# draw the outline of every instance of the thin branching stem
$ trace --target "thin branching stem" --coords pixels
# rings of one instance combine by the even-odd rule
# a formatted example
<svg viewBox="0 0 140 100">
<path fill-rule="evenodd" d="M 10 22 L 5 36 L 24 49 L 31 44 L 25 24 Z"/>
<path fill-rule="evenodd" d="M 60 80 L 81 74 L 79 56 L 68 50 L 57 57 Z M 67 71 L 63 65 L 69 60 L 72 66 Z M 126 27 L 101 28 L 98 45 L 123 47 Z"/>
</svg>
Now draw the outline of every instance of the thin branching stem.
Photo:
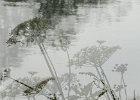
<svg viewBox="0 0 140 100">
<path fill-rule="evenodd" d="M 28 98 L 27 96 L 28 100 L 30 100 L 30 99 L 29 95 Z"/>
<path fill-rule="evenodd" d="M 122 99 L 121 90 L 119 92 L 119 99 L 121 100 Z M 123 85 L 123 82 L 122 79 L 123 81 L 122 77 L 123 78 L 121 73 L 121 81 L 120 84 Z"/>
<path fill-rule="evenodd" d="M 111 85 L 110 84 L 104 71 L 102 67 L 100 65 L 100 68 L 105 79 L 110 89 L 111 89 Z"/>
<path fill-rule="evenodd" d="M 98 68 L 96 67 L 99 67 L 101 69 L 101 66 L 96 66 L 95 66 L 99 76 L 101 80 L 101 82 L 105 82 L 105 80 L 103 79 L 101 74 Z M 103 84 L 105 91 L 107 88 L 108 93 L 107 91 L 106 94 L 108 98 L 108 100 L 110 100 L 110 98 L 108 92 L 111 94 L 110 89 L 108 91 L 108 89 L 104 83 Z M 98 51 L 100 50 L 101 44 L 99 44 Z M 97 55 L 98 57 L 98 52 Z M 103 70 L 101 70 L 101 71 L 102 71 Z"/>
<path fill-rule="evenodd" d="M 61 94 L 62 99 L 65 100 L 63 93 L 59 85 L 57 80 L 51 67 L 49 63 L 48 59 L 45 54 L 45 51 L 44 51 L 42 46 L 39 42 L 38 45 L 42 53 L 47 64 L 52 76 L 55 78 L 55 81 L 59 91 Z"/>
<path fill-rule="evenodd" d="M 121 100 L 121 91 L 119 91 L 119 99 Z"/>
<path fill-rule="evenodd" d="M 42 42 L 42 46 L 46 54 L 46 56 L 47 56 L 50 63 L 53 69 L 55 76 L 56 74 L 56 79 L 58 84 L 63 96 L 64 96 L 60 82 L 58 76 L 54 67 L 54 65 L 51 60 L 49 55 L 48 54 L 48 53 L 43 43 Z"/>
<path fill-rule="evenodd" d="M 34 88 L 24 83 L 17 80 L 10 77 L 7 78 L 11 79 L 14 80 L 14 81 L 23 85 L 33 90 Z"/>
<path fill-rule="evenodd" d="M 31 97 L 34 99 L 32 100 L 36 100 L 35 96 Z"/>
<path fill-rule="evenodd" d="M 124 78 L 124 75 L 122 73 L 122 79 L 125 91 L 125 94 L 126 100 L 128 100 L 127 97 L 127 93 L 126 86 Z"/>
<path fill-rule="evenodd" d="M 98 74 L 100 78 L 100 80 L 103 84 L 104 89 L 106 90 L 106 87 L 104 83 L 104 80 L 103 80 L 99 70 L 97 67 L 95 67 Z M 110 100 L 109 94 L 107 93 L 106 93 L 108 100 Z"/>
<path fill-rule="evenodd" d="M 46 49 L 43 43 L 42 42 L 42 46 L 46 54 L 46 56 L 47 56 L 50 63 L 54 71 L 54 73 L 56 76 L 56 78 L 61 89 L 61 85 L 56 71 L 54 67 L 54 65 L 51 60 L 49 55 L 48 54 Z"/>
<path fill-rule="evenodd" d="M 107 89 L 111 96 L 113 100 L 115 99 L 114 96 L 116 96 L 116 95 L 112 89 L 111 90 L 111 86 L 107 77 L 102 67 L 100 66 L 99 65 L 100 71 L 101 69 L 102 74 L 104 77 L 105 78 L 104 81 L 106 81 L 108 86 Z M 99 51 L 102 45 L 100 43 L 98 49 Z M 107 58 L 106 62 L 108 60 Z M 108 88 L 109 88 L 109 89 L 108 90 Z M 113 93 L 112 94 L 112 92 L 113 92 Z"/>
<path fill-rule="evenodd" d="M 68 63 L 69 71 L 69 77 L 68 90 L 68 100 L 69 100 L 70 93 L 71 81 L 71 68 L 70 61 L 70 57 L 67 47 L 66 50 L 68 59 Z"/>
<path fill-rule="evenodd" d="M 110 93 L 113 100 L 115 99 L 114 96 L 116 96 L 115 92 L 113 91 L 107 77 L 102 67 L 99 68 L 101 69 L 103 76 L 104 76 L 108 86 L 109 90 Z"/>
</svg>

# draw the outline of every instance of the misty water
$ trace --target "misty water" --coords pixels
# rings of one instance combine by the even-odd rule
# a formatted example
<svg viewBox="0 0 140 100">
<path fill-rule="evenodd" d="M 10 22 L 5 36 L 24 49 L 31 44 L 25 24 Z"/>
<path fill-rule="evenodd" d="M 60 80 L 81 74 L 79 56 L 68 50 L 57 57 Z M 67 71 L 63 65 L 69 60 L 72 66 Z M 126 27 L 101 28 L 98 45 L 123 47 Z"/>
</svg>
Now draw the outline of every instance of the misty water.
<svg viewBox="0 0 140 100">
<path fill-rule="evenodd" d="M 107 41 L 104 45 L 114 46 L 118 45 L 122 49 L 118 51 L 104 64 L 104 69 L 109 79 L 112 86 L 118 82 L 120 76 L 116 73 L 113 73 L 112 70 L 115 64 L 128 64 L 128 70 L 125 75 L 125 79 L 127 84 L 128 96 L 131 97 L 133 96 L 133 90 L 136 90 L 137 95 L 140 95 L 139 85 L 140 83 L 139 73 L 140 67 L 139 69 L 140 63 L 139 64 L 140 58 L 140 47 L 139 45 L 140 41 L 139 36 L 140 38 L 140 0 L 106 0 L 97 4 L 93 4 L 79 5 L 79 6 L 75 15 L 64 16 L 57 27 L 67 30 L 72 29 L 77 33 L 76 38 L 72 43 L 69 49 L 70 57 L 71 57 L 79 50 L 87 46 L 97 45 L 96 40 L 103 40 Z M 28 72 L 34 71 L 39 73 L 36 75 L 43 77 L 47 76 L 51 76 L 41 53 L 37 45 L 30 47 L 15 46 L 13 47 L 7 47 L 6 40 L 8 39 L 10 31 L 16 26 L 21 23 L 32 18 L 37 15 L 37 9 L 39 8 L 39 4 L 30 2 L 24 3 L 17 3 L 18 6 L 13 6 L 13 3 L 3 2 L 5 1 L 0 1 L 0 67 L 10 67 L 12 70 L 12 77 L 17 78 L 27 76 L 29 76 Z M 67 62 L 67 56 L 65 52 L 53 48 L 49 48 L 48 51 L 51 58 L 55 66 L 58 75 L 68 72 Z M 85 71 L 92 70 L 87 68 L 79 69 L 72 68 L 72 72 L 77 72 L 83 70 Z M 26 98 L 17 97 L 17 100 L 26 100 Z M 37 97 L 37 99 L 39 98 L 41 97 Z M 0 86 L 3 87 L 5 86 Z"/>
</svg>

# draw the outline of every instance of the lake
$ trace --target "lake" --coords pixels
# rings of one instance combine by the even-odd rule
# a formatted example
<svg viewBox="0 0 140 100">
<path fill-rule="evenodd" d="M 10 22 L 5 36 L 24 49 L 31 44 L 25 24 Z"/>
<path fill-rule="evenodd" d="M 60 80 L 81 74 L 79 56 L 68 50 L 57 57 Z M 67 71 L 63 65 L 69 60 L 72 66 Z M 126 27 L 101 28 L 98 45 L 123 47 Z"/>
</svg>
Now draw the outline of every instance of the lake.
<svg viewBox="0 0 140 100">
<path fill-rule="evenodd" d="M 79 5 L 77 11 L 75 15 L 66 16 L 62 17 L 62 19 L 58 25 L 59 28 L 63 28 L 67 30 L 73 29 L 77 33 L 75 41 L 72 41 L 72 44 L 69 49 L 70 57 L 71 57 L 78 51 L 82 48 L 88 46 L 97 45 L 96 40 L 103 40 L 107 41 L 104 45 L 114 46 L 118 45 L 122 49 L 118 51 L 103 65 L 103 67 L 109 79 L 112 86 L 120 80 L 119 74 L 111 72 L 115 64 L 128 64 L 128 70 L 125 75 L 126 82 L 128 86 L 127 88 L 129 97 L 133 97 L 133 90 L 136 90 L 137 95 L 140 95 L 139 85 L 140 83 L 140 78 L 138 78 L 139 74 L 140 58 L 140 45 L 137 43 L 140 43 L 140 15 L 139 11 L 140 7 L 140 0 L 106 0 L 97 4 L 91 4 Z M 0 1 L 0 67 L 10 67 L 12 70 L 12 77 L 16 78 L 28 76 L 28 72 L 33 71 L 38 72 L 38 76 L 50 76 L 48 69 L 41 53 L 38 46 L 33 46 L 29 48 L 20 46 L 11 47 L 7 47 L 6 40 L 8 39 L 10 31 L 16 26 L 21 23 L 32 18 L 37 15 L 37 9 L 39 8 L 39 4 L 31 2 L 23 3 L 17 3 L 17 6 L 12 6 L 15 4 L 2 1 Z M 55 66 L 58 75 L 68 72 L 67 61 L 66 57 L 67 57 L 66 53 L 60 50 L 49 48 L 48 52 Z M 72 71 L 76 73 L 77 72 L 83 70 L 92 70 L 88 68 L 78 69 L 72 68 Z M 24 98 L 19 98 L 16 100 L 24 100 Z"/>
</svg>

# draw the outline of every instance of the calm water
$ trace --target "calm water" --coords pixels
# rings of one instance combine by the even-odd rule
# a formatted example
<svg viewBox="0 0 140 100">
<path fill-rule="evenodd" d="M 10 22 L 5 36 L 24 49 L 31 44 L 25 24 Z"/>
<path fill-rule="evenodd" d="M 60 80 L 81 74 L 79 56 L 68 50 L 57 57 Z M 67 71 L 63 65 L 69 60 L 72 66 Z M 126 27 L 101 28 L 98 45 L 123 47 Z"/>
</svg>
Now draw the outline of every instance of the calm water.
<svg viewBox="0 0 140 100">
<path fill-rule="evenodd" d="M 140 38 L 140 12 L 139 14 L 140 6 L 140 0 L 110 0 L 101 4 L 93 5 L 80 5 L 77 11 L 77 15 L 62 18 L 62 20 L 58 26 L 62 29 L 64 25 L 66 30 L 72 29 L 77 32 L 77 40 L 73 41 L 72 45 L 69 50 L 71 57 L 75 53 L 82 48 L 87 46 L 96 45 L 96 40 L 105 40 L 107 41 L 106 45 L 114 46 L 115 45 L 119 45 L 122 49 L 114 54 L 110 60 L 104 65 L 104 69 L 107 75 L 111 81 L 112 87 L 113 84 L 118 82 L 119 78 L 118 74 L 112 72 L 113 66 L 118 63 L 118 64 L 122 64 L 129 63 L 128 71 L 125 75 L 128 86 L 128 95 L 132 97 L 134 88 L 140 96 L 139 83 L 140 85 L 140 78 L 138 78 L 139 74 L 140 58 L 140 47 L 139 45 L 140 41 L 139 36 Z M 5 5 L 5 3 L 0 1 L 0 62 L 0 66 L 3 67 L 7 66 L 8 67 L 12 67 L 12 76 L 16 78 L 20 77 L 27 76 L 29 71 L 37 71 L 39 76 L 44 75 L 50 75 L 43 58 L 37 46 L 34 46 L 30 48 L 24 47 L 17 47 L 7 48 L 5 42 L 8 38 L 8 34 L 10 30 L 20 23 L 26 20 L 33 18 L 36 14 L 36 10 L 38 7 L 37 3 L 34 8 L 28 4 L 19 3 L 20 6 L 13 6 Z M 49 54 L 52 59 L 58 73 L 60 75 L 68 71 L 67 65 L 66 52 L 58 51 L 50 49 Z M 73 73 L 78 71 L 73 68 Z M 83 70 L 89 70 L 88 68 Z"/>
</svg>

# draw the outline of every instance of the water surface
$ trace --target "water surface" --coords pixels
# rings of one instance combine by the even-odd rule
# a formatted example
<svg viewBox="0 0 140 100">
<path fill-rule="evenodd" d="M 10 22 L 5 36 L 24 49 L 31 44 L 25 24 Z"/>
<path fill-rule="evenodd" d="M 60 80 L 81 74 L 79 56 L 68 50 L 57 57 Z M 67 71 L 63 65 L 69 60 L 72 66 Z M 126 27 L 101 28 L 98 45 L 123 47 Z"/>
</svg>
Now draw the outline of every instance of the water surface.
<svg viewBox="0 0 140 100">
<path fill-rule="evenodd" d="M 139 11 L 140 7 L 140 0 L 107 0 L 107 1 L 94 4 L 79 5 L 76 15 L 72 15 L 67 17 L 63 16 L 62 20 L 58 26 L 59 28 L 68 29 L 73 29 L 77 34 L 77 39 L 71 43 L 72 45 L 69 50 L 71 57 L 75 53 L 82 48 L 87 46 L 96 45 L 96 40 L 104 40 L 108 41 L 105 44 L 110 46 L 119 45 L 122 49 L 115 53 L 111 58 L 104 66 L 105 71 L 110 80 L 112 85 L 118 82 L 119 78 L 118 74 L 112 72 L 113 67 L 116 63 L 121 64 L 129 63 L 128 71 L 125 75 L 128 86 L 128 92 L 129 96 L 133 95 L 132 93 L 135 88 L 139 95 L 140 92 L 139 89 L 140 79 L 138 78 L 139 74 L 139 66 L 140 52 L 139 54 L 140 47 L 138 43 L 140 43 L 140 28 L 139 30 L 140 22 L 140 15 Z M 23 48 L 16 46 L 9 49 L 5 43 L 8 38 L 8 34 L 11 30 L 13 28 L 20 23 L 32 18 L 36 15 L 36 11 L 37 7 L 33 9 L 29 3 L 18 3 L 19 6 L 12 6 L 4 2 L 0 1 L 0 59 L 0 67 L 12 67 L 13 71 L 12 76 L 17 78 L 28 75 L 28 71 L 36 71 L 41 74 L 49 76 L 49 72 L 47 68 L 43 58 L 38 47 L 36 46 L 30 47 L 32 48 L 22 47 Z M 59 75 L 64 74 L 62 73 L 68 72 L 67 64 L 66 53 L 62 51 L 58 51 L 55 49 L 49 49 L 49 54 L 53 61 L 57 71 Z M 73 68 L 74 73 L 78 71 Z"/>
</svg>

